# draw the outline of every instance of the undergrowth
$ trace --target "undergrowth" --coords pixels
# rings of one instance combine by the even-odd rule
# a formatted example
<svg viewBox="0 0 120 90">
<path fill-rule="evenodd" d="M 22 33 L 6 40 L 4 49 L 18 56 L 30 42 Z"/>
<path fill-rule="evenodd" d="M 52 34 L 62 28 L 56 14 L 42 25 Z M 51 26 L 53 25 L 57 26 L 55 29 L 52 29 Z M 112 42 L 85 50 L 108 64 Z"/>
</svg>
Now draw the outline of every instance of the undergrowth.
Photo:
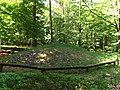
<svg viewBox="0 0 120 90">
<path fill-rule="evenodd" d="M 1 73 L 0 76 L 0 90 L 113 90 L 114 86 L 115 85 L 120 84 L 120 77 L 119 75 L 120 73 L 108 74 L 104 74 L 93 77 L 87 76 L 87 77 L 76 74 L 66 74 L 60 73 L 62 74 L 56 73 L 43 73 L 33 72 L 35 73 L 29 72 L 25 72 L 27 73 Z"/>
<path fill-rule="evenodd" d="M 87 72 L 83 70 L 75 70 L 55 71 L 50 71 L 45 73 L 41 73 L 38 71 L 31 70 L 25 71 L 20 71 L 22 72 L 17 71 L 11 72 L 6 72 L 0 73 L 0 90 L 115 90 L 113 89 L 120 90 L 115 88 L 120 88 L 115 86 L 117 85 L 120 85 L 120 67 L 119 65 L 113 66 L 114 65 L 109 65 L 107 66 L 97 67 L 89 69 L 89 71 Z M 119 59 L 119 55 L 118 53 L 114 53 L 108 52 L 110 53 L 98 52 L 90 52 L 82 48 L 71 45 L 58 44 L 54 44 L 52 45 L 48 45 L 40 46 L 21 52 L 16 53 L 16 54 L 4 57 L 0 57 L 0 61 L 3 62 L 12 63 L 29 64 L 34 65 L 49 66 L 47 65 L 54 67 L 58 66 L 72 65 L 70 66 L 81 65 L 92 64 L 107 60 L 114 59 L 114 56 L 117 55 Z M 50 58 L 49 61 L 48 61 L 44 63 L 42 62 L 38 63 L 34 63 L 34 61 L 44 59 L 44 58 L 39 57 L 39 59 L 34 58 L 32 55 L 37 52 L 38 54 L 36 55 L 41 55 L 46 56 L 45 60 L 47 60 L 47 58 Z M 30 58 L 27 57 L 30 55 Z M 29 62 L 30 60 L 30 64 Z"/>
</svg>

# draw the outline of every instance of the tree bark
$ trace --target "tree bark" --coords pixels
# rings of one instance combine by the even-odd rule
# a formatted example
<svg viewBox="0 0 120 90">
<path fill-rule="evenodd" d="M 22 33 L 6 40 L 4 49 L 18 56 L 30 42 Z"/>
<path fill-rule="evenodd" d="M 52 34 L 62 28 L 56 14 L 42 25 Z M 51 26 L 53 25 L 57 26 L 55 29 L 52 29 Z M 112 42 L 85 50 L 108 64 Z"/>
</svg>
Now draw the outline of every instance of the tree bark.
<svg viewBox="0 0 120 90">
<path fill-rule="evenodd" d="M 103 44 L 104 46 L 103 41 L 103 36 L 100 40 L 100 49 L 103 50 L 104 49 Z"/>
<path fill-rule="evenodd" d="M 116 46 L 116 52 L 118 52 L 120 47 L 120 42 L 119 41 L 120 39 L 120 35 L 118 36 L 117 37 L 117 42 L 119 42 L 119 45 L 118 43 Z M 118 18 L 118 26 L 116 21 L 115 24 L 116 22 L 116 25 L 117 32 L 120 32 L 120 18 Z M 117 2 L 117 0 L 116 1 L 116 6 L 120 6 L 120 0 Z M 120 14 L 120 9 L 117 9 L 118 13 L 119 16 Z"/>
<path fill-rule="evenodd" d="M 79 29 L 79 34 L 78 45 L 80 48 L 81 44 L 81 29 L 82 31 L 81 22 L 81 13 L 80 15 L 81 11 L 81 0 L 79 2 L 79 22 L 80 20 Z"/>
<path fill-rule="evenodd" d="M 52 22 L 52 17 L 51 4 L 51 0 L 49 0 L 49 13 L 50 21 L 50 25 L 51 37 L 51 43 L 53 43 L 53 35 Z"/>
<path fill-rule="evenodd" d="M 37 45 L 36 32 L 35 34 L 36 30 L 36 2 L 37 4 L 36 0 L 34 0 L 33 11 L 33 27 L 32 40 L 33 38 L 32 42 L 32 46 L 36 47 Z"/>
</svg>

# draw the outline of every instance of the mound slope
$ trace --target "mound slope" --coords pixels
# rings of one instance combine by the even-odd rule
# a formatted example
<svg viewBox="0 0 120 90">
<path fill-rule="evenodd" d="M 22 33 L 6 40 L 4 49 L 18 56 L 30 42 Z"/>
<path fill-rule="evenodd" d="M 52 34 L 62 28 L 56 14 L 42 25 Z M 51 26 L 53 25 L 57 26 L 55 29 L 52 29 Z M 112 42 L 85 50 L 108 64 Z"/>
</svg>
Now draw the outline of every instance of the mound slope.
<svg viewBox="0 0 120 90">
<path fill-rule="evenodd" d="M 71 66 L 82 66 L 90 64 L 94 64 L 100 61 L 98 60 L 93 56 L 92 55 L 87 53 L 87 51 L 83 49 L 84 50 L 78 50 L 78 48 L 76 49 L 77 48 L 73 48 L 66 46 L 68 47 L 54 47 L 50 48 L 52 47 L 42 48 L 39 47 L 29 50 L 30 51 L 20 52 L 10 56 L 4 57 L 4 59 L 1 59 L 3 63 L 4 62 L 10 63 L 21 64 L 33 65 L 37 66 L 35 65 L 42 67 L 54 67 Z"/>
</svg>

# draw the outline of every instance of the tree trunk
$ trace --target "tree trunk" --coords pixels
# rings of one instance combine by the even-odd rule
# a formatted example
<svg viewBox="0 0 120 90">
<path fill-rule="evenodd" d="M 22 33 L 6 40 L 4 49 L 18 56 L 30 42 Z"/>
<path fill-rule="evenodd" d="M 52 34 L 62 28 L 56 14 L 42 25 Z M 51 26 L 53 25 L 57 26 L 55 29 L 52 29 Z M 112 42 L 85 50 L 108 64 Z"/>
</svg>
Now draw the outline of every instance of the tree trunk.
<svg viewBox="0 0 120 90">
<path fill-rule="evenodd" d="M 36 47 L 37 45 L 36 32 L 35 34 L 36 30 L 36 2 L 37 4 L 36 0 L 34 0 L 33 11 L 33 31 L 32 35 L 33 33 L 32 37 L 33 41 L 32 39 L 32 46 Z"/>
<path fill-rule="evenodd" d="M 116 46 L 116 52 L 118 52 L 120 47 L 120 42 L 119 41 L 120 39 L 120 35 L 118 36 L 117 37 L 117 42 L 119 42 L 119 45 L 118 43 Z M 117 32 L 120 32 L 120 18 L 118 18 L 118 25 L 116 22 L 116 26 Z M 120 0 L 118 1 L 116 0 L 116 6 L 119 6 L 120 8 Z M 120 9 L 117 9 L 118 13 L 119 16 L 120 14 Z"/>
<path fill-rule="evenodd" d="M 120 16 L 118 22 L 119 26 L 118 24 L 118 29 L 119 31 L 117 32 L 120 32 Z M 118 50 L 120 47 L 120 43 L 119 41 Z M 120 40 L 120 34 L 118 37 L 118 40 Z M 120 14 L 120 8 L 119 10 L 119 16 Z M 119 0 L 119 4 L 120 3 L 120 0 Z M 120 5 L 119 5 L 119 6 L 120 6 Z"/>
<path fill-rule="evenodd" d="M 49 13 L 50 21 L 50 25 L 51 37 L 51 43 L 53 43 L 53 35 L 52 22 L 52 17 L 51 4 L 51 0 L 49 0 Z"/>
<path fill-rule="evenodd" d="M 104 37 L 104 46 L 107 46 L 108 44 L 108 38 L 106 34 Z"/>
<path fill-rule="evenodd" d="M 79 36 L 78 45 L 80 48 L 81 44 L 81 29 L 82 31 L 81 26 L 80 24 L 79 31 Z"/>
<path fill-rule="evenodd" d="M 81 9 L 81 0 L 79 2 L 79 22 L 80 20 L 79 29 L 79 34 L 78 45 L 80 48 L 81 44 L 81 29 L 82 31 L 81 22 L 81 13 L 80 15 L 81 11 L 80 13 Z"/>
<path fill-rule="evenodd" d="M 103 36 L 100 40 L 100 48 L 102 51 L 104 47 L 102 46 L 104 45 L 103 42 Z"/>
</svg>

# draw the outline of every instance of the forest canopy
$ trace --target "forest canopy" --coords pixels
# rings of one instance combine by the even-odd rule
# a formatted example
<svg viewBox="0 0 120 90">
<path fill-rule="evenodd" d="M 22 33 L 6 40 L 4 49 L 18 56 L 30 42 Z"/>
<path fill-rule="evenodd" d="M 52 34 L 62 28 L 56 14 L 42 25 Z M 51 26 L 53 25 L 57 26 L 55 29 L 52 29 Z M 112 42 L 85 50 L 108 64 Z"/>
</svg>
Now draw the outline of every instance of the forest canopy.
<svg viewBox="0 0 120 90">
<path fill-rule="evenodd" d="M 41 44 L 45 44 L 49 43 L 53 40 L 53 43 L 61 43 L 74 44 L 74 45 L 83 47 L 89 49 L 89 48 L 105 50 L 112 50 L 119 47 L 119 33 L 120 29 L 119 6 L 119 1 L 117 0 L 65 0 L 50 0 L 48 1 L 42 0 L 0 0 L 0 35 L 1 43 L 3 44 L 28 45 L 33 45 L 34 43 Z M 49 1 L 51 2 L 50 4 Z"/>
</svg>

